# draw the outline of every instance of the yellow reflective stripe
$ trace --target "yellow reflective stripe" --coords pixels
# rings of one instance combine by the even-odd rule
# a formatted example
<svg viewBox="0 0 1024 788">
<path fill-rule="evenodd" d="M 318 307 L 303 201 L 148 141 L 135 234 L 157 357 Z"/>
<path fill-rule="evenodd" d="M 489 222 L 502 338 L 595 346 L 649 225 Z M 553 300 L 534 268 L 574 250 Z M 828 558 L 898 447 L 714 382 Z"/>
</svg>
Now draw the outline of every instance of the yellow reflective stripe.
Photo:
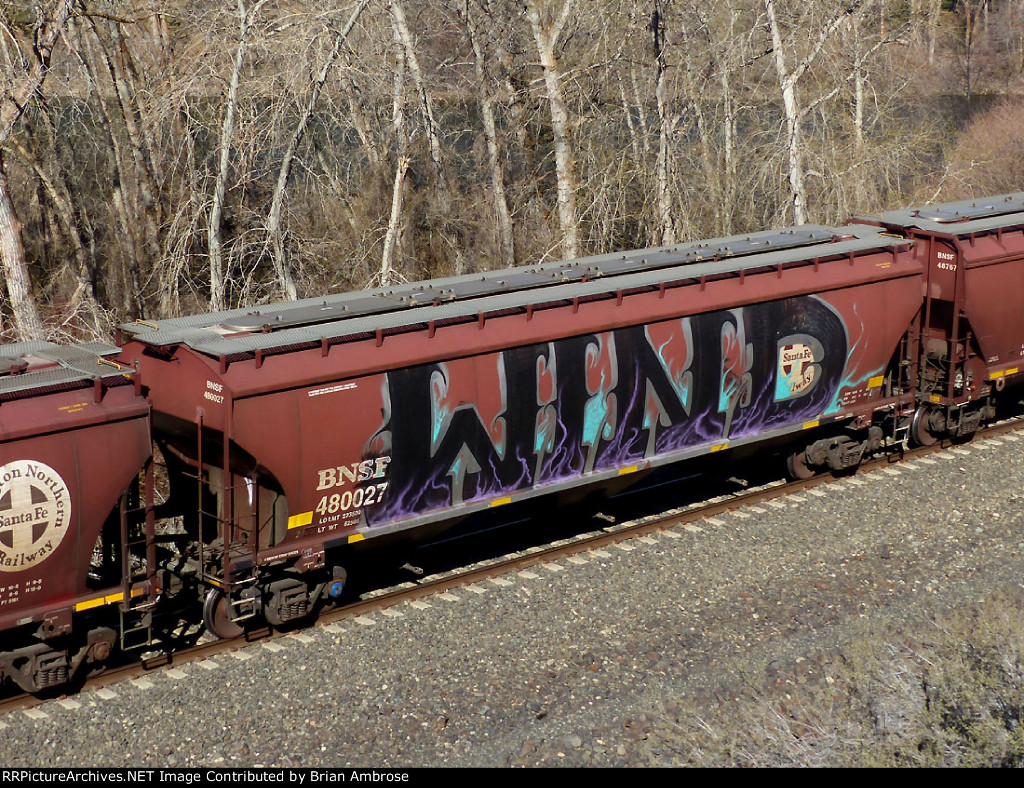
<svg viewBox="0 0 1024 788">
<path fill-rule="evenodd" d="M 1019 368 L 1012 368 L 1005 370 L 1004 374 L 1008 376 L 1011 375 L 1016 374 L 1019 372 Z"/>
<path fill-rule="evenodd" d="M 941 396 L 933 394 L 929 398 L 931 402 L 933 402 L 937 403 L 941 401 Z"/>
<path fill-rule="evenodd" d="M 884 382 L 884 375 L 879 375 L 869 379 L 868 384 L 868 389 L 878 388 L 882 386 Z"/>
<path fill-rule="evenodd" d="M 361 541 L 365 540 L 366 537 L 362 534 L 353 534 L 348 537 L 348 543 L 350 544 Z"/>
<path fill-rule="evenodd" d="M 618 475 L 625 475 L 633 473 L 638 471 L 638 465 L 635 465 L 623 468 L 618 470 Z"/>
<path fill-rule="evenodd" d="M 728 448 L 728 442 L 720 444 L 711 447 L 710 451 L 713 453 Z"/>
<path fill-rule="evenodd" d="M 101 606 L 105 604 L 113 604 L 123 601 L 124 597 L 123 591 L 114 594 L 98 597 L 75 604 L 75 611 L 81 611 Z M 142 595 L 146 593 L 145 589 L 141 588 L 133 588 L 129 594 L 133 598 Z"/>
<path fill-rule="evenodd" d="M 813 421 L 807 422 L 803 424 L 803 429 L 811 429 L 820 426 L 820 420 L 815 420 Z"/>
<path fill-rule="evenodd" d="M 290 516 L 288 520 L 288 529 L 292 529 L 310 525 L 312 521 L 313 511 L 302 513 L 296 515 Z"/>
<path fill-rule="evenodd" d="M 512 502 L 512 497 L 504 497 L 495 500 L 490 503 L 490 507 L 495 507 L 508 504 Z"/>
</svg>

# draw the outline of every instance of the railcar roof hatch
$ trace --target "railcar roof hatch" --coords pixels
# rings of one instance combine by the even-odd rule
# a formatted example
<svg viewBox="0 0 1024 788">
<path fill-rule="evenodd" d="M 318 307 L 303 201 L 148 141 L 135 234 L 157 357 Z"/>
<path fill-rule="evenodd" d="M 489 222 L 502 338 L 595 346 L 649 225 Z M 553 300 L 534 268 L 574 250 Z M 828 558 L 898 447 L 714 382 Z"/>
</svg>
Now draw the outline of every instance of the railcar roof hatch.
<svg viewBox="0 0 1024 788">
<path fill-rule="evenodd" d="M 1017 192 L 983 199 L 967 200 L 915 207 L 887 212 L 873 216 L 862 216 L 857 219 L 871 223 L 879 222 L 891 228 L 914 228 L 930 232 L 960 236 L 997 231 L 1010 227 L 1024 225 L 1024 192 Z"/>
<path fill-rule="evenodd" d="M 942 223 L 953 222 L 959 222 L 1024 212 L 1024 202 L 1007 200 L 999 203 L 983 202 L 977 203 L 952 209 L 934 208 L 925 208 L 913 211 L 920 217 Z"/>
<path fill-rule="evenodd" d="M 108 358 L 120 352 L 119 347 L 99 342 L 93 342 L 70 346 L 60 346 L 47 341 L 30 341 L 0 345 L 0 396 L 21 392 L 72 387 L 80 382 L 121 377 L 132 370 Z"/>
</svg>

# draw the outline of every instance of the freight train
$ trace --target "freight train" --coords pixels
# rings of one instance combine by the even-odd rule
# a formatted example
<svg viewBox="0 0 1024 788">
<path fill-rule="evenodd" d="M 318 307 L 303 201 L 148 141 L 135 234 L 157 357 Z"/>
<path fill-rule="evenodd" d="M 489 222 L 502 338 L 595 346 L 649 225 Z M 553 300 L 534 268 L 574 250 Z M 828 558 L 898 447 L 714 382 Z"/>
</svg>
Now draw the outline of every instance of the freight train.
<svg viewBox="0 0 1024 788">
<path fill-rule="evenodd" d="M 245 309 L 122 326 L 117 345 L 32 342 L 0 346 L 0 677 L 31 692 L 53 689 L 102 666 L 116 652 L 152 648 L 162 614 L 187 608 L 220 638 L 256 625 L 282 626 L 308 619 L 340 597 L 366 546 L 422 537 L 470 515 L 541 498 L 556 500 L 623 487 L 659 466 L 708 455 L 773 447 L 796 477 L 853 468 L 867 455 L 894 444 L 970 436 L 993 412 L 998 393 L 1024 376 L 1024 192 L 861 217 L 839 227 L 807 226 L 422 282 Z"/>
</svg>

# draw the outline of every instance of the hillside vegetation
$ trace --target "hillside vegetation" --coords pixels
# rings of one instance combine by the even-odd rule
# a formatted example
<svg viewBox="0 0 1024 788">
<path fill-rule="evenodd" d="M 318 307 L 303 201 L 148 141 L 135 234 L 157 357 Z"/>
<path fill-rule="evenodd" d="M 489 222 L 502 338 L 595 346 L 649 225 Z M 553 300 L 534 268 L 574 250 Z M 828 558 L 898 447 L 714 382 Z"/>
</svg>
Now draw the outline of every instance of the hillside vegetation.
<svg viewBox="0 0 1024 788">
<path fill-rule="evenodd" d="M 116 321 L 162 317 L 414 279 L 810 222 L 841 222 L 851 215 L 926 201 L 1024 188 L 1024 0 L 729 0 L 712 3 L 681 0 L 350 0 L 327 3 L 263 0 L 9 0 L 0 10 L 0 172 L 0 249 L 5 275 L 3 338 L 105 335 Z"/>
</svg>

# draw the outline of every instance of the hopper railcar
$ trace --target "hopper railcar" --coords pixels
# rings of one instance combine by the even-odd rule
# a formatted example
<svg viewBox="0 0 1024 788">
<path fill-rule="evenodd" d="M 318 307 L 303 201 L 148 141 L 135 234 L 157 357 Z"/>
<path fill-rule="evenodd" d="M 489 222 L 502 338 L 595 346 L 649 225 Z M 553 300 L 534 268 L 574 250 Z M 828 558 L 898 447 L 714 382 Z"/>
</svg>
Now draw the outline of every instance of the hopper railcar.
<svg viewBox="0 0 1024 788">
<path fill-rule="evenodd" d="M 355 550 L 367 542 L 421 535 L 471 514 L 533 498 L 625 483 L 655 466 L 723 450 L 808 436 L 793 453 L 792 467 L 803 474 L 815 463 L 848 468 L 883 441 L 885 425 L 915 402 L 900 352 L 921 303 L 924 269 L 908 242 L 871 226 L 811 226 L 405 285 L 387 289 L 124 327 L 123 363 L 137 368 L 151 406 L 155 440 L 174 471 L 170 499 L 202 550 L 189 569 L 205 593 L 206 622 L 214 632 L 229 635 L 257 615 L 277 625 L 302 617 L 341 589 Z"/>
<path fill-rule="evenodd" d="M 138 481 L 152 471 L 149 405 L 139 392 L 134 371 L 114 360 L 119 348 L 97 342 L 65 348 L 41 340 L 0 346 L 0 631 L 0 675 L 32 691 L 62 686 L 83 666 L 102 663 L 129 638 L 148 639 L 148 615 L 156 600 L 157 586 L 129 560 L 134 540 L 144 540 L 137 527 L 129 531 L 129 518 L 145 509 Z M 138 527 L 153 529 L 154 521 L 141 516 Z"/>
<path fill-rule="evenodd" d="M 339 597 L 365 546 L 421 539 L 466 517 L 523 502 L 567 499 L 628 486 L 653 468 L 684 460 L 773 447 L 796 477 L 849 468 L 883 446 L 968 436 L 991 414 L 998 391 L 1024 378 L 1024 193 L 858 218 L 842 227 L 806 226 L 573 260 L 121 327 L 120 346 L 6 346 L 0 353 L 12 361 L 0 384 L 0 583 L 1 676 L 33 691 L 57 685 L 84 667 L 100 665 L 113 649 L 151 646 L 155 617 L 164 609 L 200 611 L 213 634 L 229 637 L 257 621 L 279 626 L 302 621 Z M 170 535 L 158 523 L 174 521 Z"/>
<path fill-rule="evenodd" d="M 925 289 L 922 307 L 913 331 L 914 342 L 907 354 L 909 362 L 919 365 L 914 375 L 918 402 L 910 427 L 914 442 L 930 445 L 941 437 L 969 436 L 992 411 L 990 395 L 1024 379 L 1024 238 L 1024 192 L 979 200 L 968 200 L 861 217 L 856 221 L 874 224 L 913 241 L 913 255 L 925 267 Z"/>
</svg>

